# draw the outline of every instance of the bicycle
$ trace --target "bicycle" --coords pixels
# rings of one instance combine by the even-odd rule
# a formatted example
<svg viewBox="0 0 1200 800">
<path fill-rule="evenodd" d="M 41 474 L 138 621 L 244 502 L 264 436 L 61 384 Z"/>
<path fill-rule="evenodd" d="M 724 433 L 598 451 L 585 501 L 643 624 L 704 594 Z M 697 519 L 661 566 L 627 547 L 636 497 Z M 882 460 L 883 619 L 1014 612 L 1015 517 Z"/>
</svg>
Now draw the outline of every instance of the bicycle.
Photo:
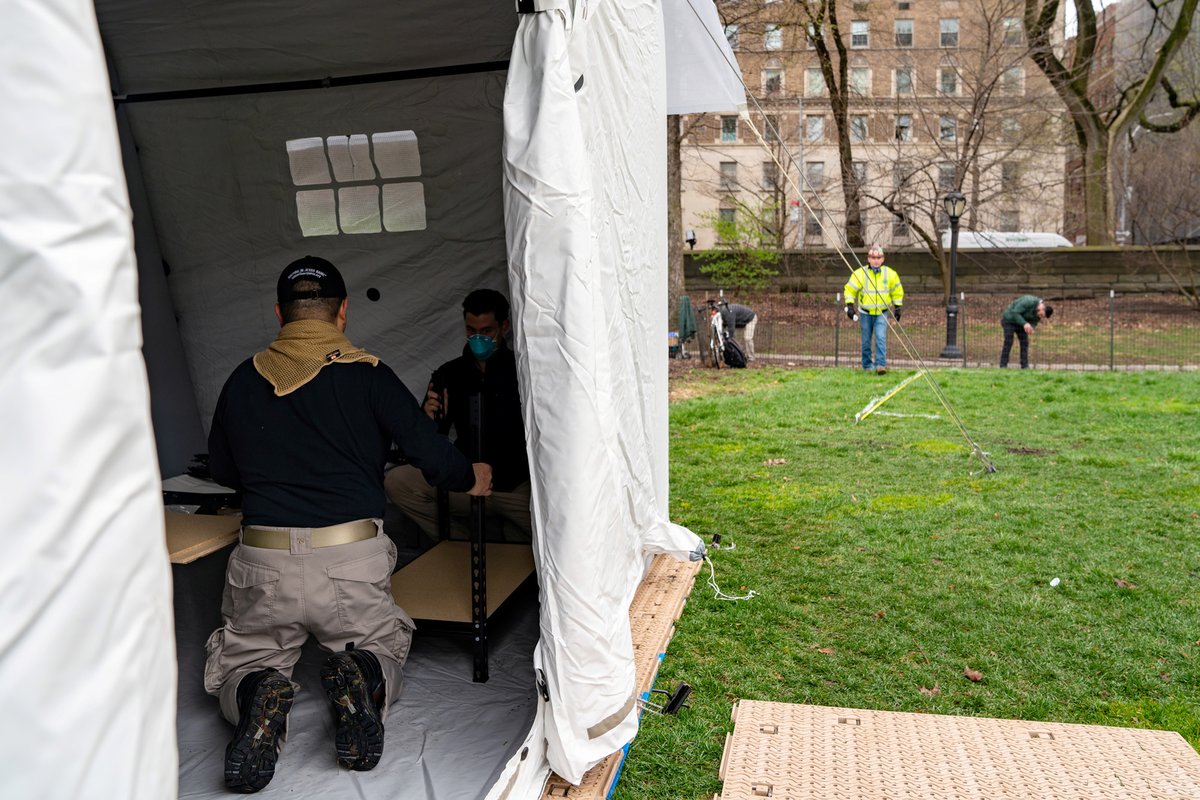
<svg viewBox="0 0 1200 800">
<path fill-rule="evenodd" d="M 710 329 L 709 348 L 709 355 L 715 368 L 719 369 L 724 366 L 724 344 L 729 335 L 725 328 L 719 308 L 712 304 L 709 308 L 710 313 L 709 324 Z"/>
</svg>

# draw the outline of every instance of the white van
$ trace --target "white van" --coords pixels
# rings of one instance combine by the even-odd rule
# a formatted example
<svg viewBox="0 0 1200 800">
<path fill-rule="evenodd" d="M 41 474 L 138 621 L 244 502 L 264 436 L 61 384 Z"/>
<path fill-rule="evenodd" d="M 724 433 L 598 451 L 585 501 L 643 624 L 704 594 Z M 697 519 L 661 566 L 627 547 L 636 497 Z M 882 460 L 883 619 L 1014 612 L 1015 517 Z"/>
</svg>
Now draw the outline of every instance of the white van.
<svg viewBox="0 0 1200 800">
<path fill-rule="evenodd" d="M 979 249 L 1041 249 L 1072 246 L 1071 242 L 1059 234 L 1048 232 L 1006 232 L 984 231 L 959 231 L 958 250 Z M 942 233 L 943 248 L 950 249 L 951 234 L 948 229 Z"/>
</svg>

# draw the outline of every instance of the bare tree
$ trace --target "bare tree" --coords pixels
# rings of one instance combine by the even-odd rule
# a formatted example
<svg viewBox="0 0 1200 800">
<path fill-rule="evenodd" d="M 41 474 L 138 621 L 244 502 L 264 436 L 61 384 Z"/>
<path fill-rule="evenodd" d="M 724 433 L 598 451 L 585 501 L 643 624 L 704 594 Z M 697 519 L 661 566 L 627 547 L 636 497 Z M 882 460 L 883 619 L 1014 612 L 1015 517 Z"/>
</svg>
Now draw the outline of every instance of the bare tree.
<svg viewBox="0 0 1200 800">
<path fill-rule="evenodd" d="M 799 18 L 807 39 L 815 50 L 831 107 L 838 150 L 844 210 L 844 230 L 847 244 L 852 247 L 864 247 L 862 216 L 860 202 L 860 188 L 854 174 L 849 115 L 852 88 L 848 79 L 848 63 L 846 41 L 842 34 L 837 14 L 837 3 L 833 0 L 817 0 L 816 2 L 798 4 Z"/>
<path fill-rule="evenodd" d="M 1091 0 L 1071 0 L 1079 30 L 1068 52 L 1060 52 L 1055 37 L 1062 11 L 1062 0 L 1023 0 L 1025 25 L 1032 59 L 1050 82 L 1070 113 L 1074 133 L 1083 161 L 1082 177 L 1086 232 L 1088 244 L 1112 244 L 1115 227 L 1111 200 L 1114 190 L 1114 149 L 1136 124 L 1161 132 L 1175 132 L 1187 126 L 1200 112 L 1200 98 L 1180 96 L 1167 70 L 1189 35 L 1197 7 L 1197 0 L 1146 0 L 1154 12 L 1154 23 L 1146 30 L 1145 69 L 1124 72 L 1111 104 L 1097 105 L 1098 94 L 1092 86 L 1102 68 L 1097 58 L 1097 46 L 1100 41 L 1096 9 Z M 1143 116 L 1157 93 L 1177 115 L 1167 122 L 1154 123 Z"/>
<path fill-rule="evenodd" d="M 1180 169 L 1179 152 L 1200 153 L 1200 127 L 1194 126 L 1173 135 L 1149 134 L 1139 137 L 1136 150 L 1130 155 L 1126 177 L 1127 193 L 1125 199 L 1133 213 L 1129 221 L 1134 243 L 1146 246 L 1161 272 L 1168 276 L 1178 293 L 1185 297 L 1194 309 L 1200 310 L 1200 260 L 1190 245 L 1200 241 L 1200 181 L 1175 179 Z"/>
<path fill-rule="evenodd" d="M 684 269 L 682 245 L 684 236 L 682 228 L 681 171 L 681 154 L 682 124 L 680 115 L 668 115 L 666 128 L 667 144 L 667 198 L 668 274 L 668 306 L 667 313 L 668 327 L 673 328 L 680 298 L 684 293 Z"/>
<path fill-rule="evenodd" d="M 963 222 L 968 229 L 1019 229 L 1018 208 L 1038 208 L 1062 183 L 1062 142 L 1059 133 L 1060 107 L 1052 93 L 1024 77 L 1025 47 L 1013 37 L 1010 23 L 1021 1 L 974 0 L 962 20 L 962 33 L 973 45 L 961 51 L 948 51 L 936 65 L 920 64 L 900 53 L 893 68 L 912 84 L 907 97 L 898 91 L 892 109 L 893 129 L 884 133 L 885 144 L 861 148 L 877 151 L 872 161 L 892 164 L 891 174 L 880 174 L 863 184 L 863 196 L 889 213 L 894 238 L 910 235 L 920 241 L 940 264 L 944 297 L 949 290 L 950 265 L 941 234 L 949 225 L 941 200 L 949 191 L 961 191 L 968 197 L 968 213 Z"/>
</svg>

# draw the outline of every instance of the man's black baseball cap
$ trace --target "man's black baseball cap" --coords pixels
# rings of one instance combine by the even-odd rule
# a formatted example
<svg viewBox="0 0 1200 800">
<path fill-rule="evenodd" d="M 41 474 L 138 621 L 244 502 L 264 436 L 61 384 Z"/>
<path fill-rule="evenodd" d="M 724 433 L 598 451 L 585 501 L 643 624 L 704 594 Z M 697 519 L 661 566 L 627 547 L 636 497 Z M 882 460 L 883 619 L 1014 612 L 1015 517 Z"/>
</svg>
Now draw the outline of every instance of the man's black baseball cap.
<svg viewBox="0 0 1200 800">
<path fill-rule="evenodd" d="M 322 258 L 307 255 L 292 262 L 282 271 L 277 284 L 277 302 L 282 305 L 295 300 L 326 298 L 343 299 L 347 297 L 346 285 L 338 269 L 332 263 Z M 294 288 L 297 283 L 306 281 L 318 284 L 319 289 L 298 291 Z"/>
</svg>

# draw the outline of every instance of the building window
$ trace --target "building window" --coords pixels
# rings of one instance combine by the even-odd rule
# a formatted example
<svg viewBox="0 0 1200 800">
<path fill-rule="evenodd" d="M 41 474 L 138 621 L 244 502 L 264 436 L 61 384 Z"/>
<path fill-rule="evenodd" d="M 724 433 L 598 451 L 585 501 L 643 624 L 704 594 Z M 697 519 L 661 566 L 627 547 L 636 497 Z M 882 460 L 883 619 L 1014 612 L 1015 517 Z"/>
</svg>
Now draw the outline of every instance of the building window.
<svg viewBox="0 0 1200 800">
<path fill-rule="evenodd" d="M 854 67 L 849 70 L 850 88 L 850 92 L 857 96 L 864 97 L 869 94 L 870 74 L 870 70 L 865 67 Z"/>
<path fill-rule="evenodd" d="M 821 115 L 807 115 L 806 120 L 805 140 L 809 142 L 818 142 L 824 140 L 824 117 Z"/>
<path fill-rule="evenodd" d="M 911 68 L 904 67 L 895 69 L 895 92 L 896 96 L 907 95 L 913 94 L 913 81 Z"/>
<path fill-rule="evenodd" d="M 805 235 L 806 239 L 814 239 L 821 240 L 823 233 L 822 226 L 818 212 L 811 209 L 806 210 Z"/>
<path fill-rule="evenodd" d="M 956 169 L 954 164 L 950 162 L 941 162 L 938 166 L 938 190 L 944 192 L 952 191 L 956 189 Z"/>
<path fill-rule="evenodd" d="M 912 141 L 912 119 L 911 115 L 897 115 L 895 126 L 895 140 L 898 142 L 908 142 Z"/>
<path fill-rule="evenodd" d="M 724 161 L 719 164 L 720 175 L 719 186 L 721 190 L 729 191 L 736 190 L 738 181 L 737 178 L 737 162 Z"/>
<path fill-rule="evenodd" d="M 956 141 L 957 135 L 957 121 L 954 116 L 946 115 L 941 115 L 939 121 L 939 137 L 941 141 L 948 142 L 952 142 Z"/>
<path fill-rule="evenodd" d="M 767 23 L 764 30 L 763 45 L 763 50 L 773 51 L 782 49 L 782 31 L 781 26 L 777 23 Z"/>
<path fill-rule="evenodd" d="M 867 161 L 854 161 L 851 166 L 853 178 L 857 187 L 862 187 L 867 184 Z"/>
<path fill-rule="evenodd" d="M 894 240 L 907 240 L 910 234 L 909 224 L 906 217 L 902 214 L 893 213 L 892 224 L 892 236 Z"/>
<path fill-rule="evenodd" d="M 736 142 L 738 137 L 738 121 L 736 116 L 721 116 L 721 133 L 720 140 L 723 142 Z"/>
<path fill-rule="evenodd" d="M 777 165 L 774 161 L 762 162 L 763 188 L 766 191 L 773 192 L 778 189 L 778 174 Z"/>
<path fill-rule="evenodd" d="M 1018 232 L 1020 229 L 1019 211 L 1015 210 L 1000 211 L 999 230 L 1005 232 Z"/>
<path fill-rule="evenodd" d="M 825 95 L 826 85 L 821 70 L 817 68 L 810 68 L 805 70 L 805 97 L 820 97 Z"/>
<path fill-rule="evenodd" d="M 781 69 L 777 68 L 764 69 L 762 73 L 763 89 L 765 93 L 770 94 L 777 93 L 782 91 L 783 74 Z"/>
<path fill-rule="evenodd" d="M 727 242 L 732 241 L 736 236 L 736 209 L 732 207 L 723 206 L 718 209 L 718 216 L 717 235 L 718 241 Z"/>
<path fill-rule="evenodd" d="M 1001 122 L 1001 133 L 1003 138 L 1007 141 L 1015 141 L 1019 138 L 1021 133 L 1019 120 L 1013 117 L 1004 117 Z"/>
<path fill-rule="evenodd" d="M 895 162 L 893 169 L 893 188 L 896 194 L 900 195 L 906 187 L 911 176 L 912 166 L 910 162 L 904 161 Z"/>
<path fill-rule="evenodd" d="M 825 173 L 824 169 L 826 165 L 821 161 L 811 161 L 805 163 L 805 176 L 807 187 L 813 191 L 821 191 L 824 187 Z"/>
<path fill-rule="evenodd" d="M 895 45 L 899 48 L 911 48 L 913 45 L 913 20 L 909 19 L 898 19 L 894 21 L 895 31 Z"/>
<path fill-rule="evenodd" d="M 1007 68 L 1002 75 L 1001 86 L 1003 93 L 1007 95 L 1014 96 L 1023 94 L 1023 69 L 1020 65 Z"/>
<path fill-rule="evenodd" d="M 850 117 L 850 138 L 851 142 L 856 143 L 866 142 L 868 138 L 868 119 L 866 115 L 854 115 Z"/>
<path fill-rule="evenodd" d="M 939 24 L 940 36 L 940 46 L 945 47 L 954 48 L 958 47 L 959 41 L 959 20 L 956 18 L 945 18 L 940 20 Z"/>
<path fill-rule="evenodd" d="M 768 115 L 764 117 L 763 134 L 764 141 L 770 144 L 781 142 L 781 135 L 779 117 L 775 115 Z"/>
<path fill-rule="evenodd" d="M 814 23 L 810 22 L 806 24 L 806 43 L 807 49 L 815 49 L 815 41 L 823 38 L 823 26 L 818 28 Z"/>
<path fill-rule="evenodd" d="M 941 68 L 939 78 L 939 88 L 941 93 L 945 95 L 956 95 L 958 90 L 957 77 L 957 68 L 953 66 L 946 66 Z"/>
<path fill-rule="evenodd" d="M 869 22 L 865 20 L 856 20 L 851 22 L 851 49 L 867 49 L 869 46 Z"/>
<path fill-rule="evenodd" d="M 1006 17 L 1002 19 L 1003 39 L 1003 43 L 1010 46 L 1021 45 L 1023 42 L 1023 30 L 1021 17 Z"/>
<path fill-rule="evenodd" d="M 730 24 L 724 26 L 725 35 L 728 43 L 731 49 L 736 51 L 739 46 L 739 26 L 736 24 Z"/>
<path fill-rule="evenodd" d="M 1018 163 L 1011 161 L 1006 161 L 1001 163 L 1001 190 L 1006 193 L 1014 193 L 1018 191 L 1019 178 Z"/>
</svg>

